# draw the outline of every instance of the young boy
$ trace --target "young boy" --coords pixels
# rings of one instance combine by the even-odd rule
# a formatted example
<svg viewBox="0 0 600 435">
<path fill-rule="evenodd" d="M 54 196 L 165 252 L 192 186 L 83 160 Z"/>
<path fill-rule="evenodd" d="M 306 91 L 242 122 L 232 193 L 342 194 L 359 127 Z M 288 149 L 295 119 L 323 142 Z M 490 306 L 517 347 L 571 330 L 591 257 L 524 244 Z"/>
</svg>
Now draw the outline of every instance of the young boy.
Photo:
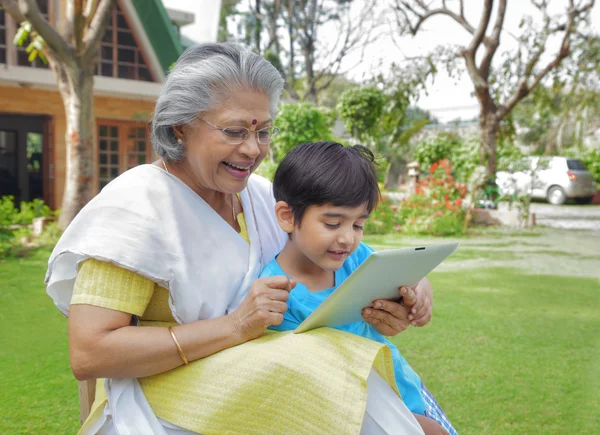
<svg viewBox="0 0 600 435">
<path fill-rule="evenodd" d="M 273 184 L 277 219 L 282 229 L 289 234 L 289 239 L 281 253 L 263 269 L 261 277 L 286 275 L 297 282 L 288 299 L 288 309 L 280 326 L 270 328 L 283 331 L 294 329 L 307 317 L 372 253 L 373 249 L 361 242 L 365 223 L 371 211 L 375 210 L 380 194 L 378 186 L 373 154 L 367 148 L 357 145 L 348 148 L 334 142 L 305 143 L 293 149 L 283 160 L 277 169 Z M 386 344 L 391 350 L 394 363 L 397 386 L 407 407 L 414 414 L 426 433 L 456 433 L 446 416 L 424 386 L 419 377 L 396 348 L 364 320 L 336 328 Z"/>
</svg>

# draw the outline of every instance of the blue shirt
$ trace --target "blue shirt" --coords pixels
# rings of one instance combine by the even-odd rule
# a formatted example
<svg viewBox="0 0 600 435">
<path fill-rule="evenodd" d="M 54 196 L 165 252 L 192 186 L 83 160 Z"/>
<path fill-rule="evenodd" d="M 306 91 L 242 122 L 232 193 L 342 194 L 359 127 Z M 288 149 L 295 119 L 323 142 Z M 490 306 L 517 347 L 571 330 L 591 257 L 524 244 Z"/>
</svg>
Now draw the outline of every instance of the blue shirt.
<svg viewBox="0 0 600 435">
<path fill-rule="evenodd" d="M 281 331 L 293 330 L 319 306 L 374 250 L 362 242 L 354 253 L 348 257 L 341 268 L 335 272 L 335 287 L 318 292 L 310 292 L 305 285 L 298 283 L 291 292 L 287 303 L 288 309 L 281 324 L 270 329 Z M 365 321 L 361 321 L 334 328 L 348 332 L 385 344 L 390 348 L 392 355 L 396 380 L 398 388 L 406 405 L 411 412 L 423 415 L 426 407 L 421 393 L 421 379 L 402 356 L 398 348 L 388 341 L 369 324 Z M 262 271 L 261 277 L 286 275 L 274 258 Z"/>
</svg>

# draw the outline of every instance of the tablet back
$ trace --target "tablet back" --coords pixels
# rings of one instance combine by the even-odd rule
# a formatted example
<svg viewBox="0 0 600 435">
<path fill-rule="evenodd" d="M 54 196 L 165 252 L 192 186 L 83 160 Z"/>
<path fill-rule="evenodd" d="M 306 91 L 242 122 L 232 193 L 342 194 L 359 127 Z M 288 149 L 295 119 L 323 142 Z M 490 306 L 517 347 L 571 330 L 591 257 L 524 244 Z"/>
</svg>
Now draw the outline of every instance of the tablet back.
<svg viewBox="0 0 600 435">
<path fill-rule="evenodd" d="M 381 299 L 399 299 L 398 288 L 403 285 L 412 287 L 436 267 L 458 247 L 458 243 L 451 243 L 424 247 L 408 248 L 376 252 L 370 256 L 309 316 L 296 328 L 295 333 L 299 333 L 323 326 L 339 326 L 362 320 L 362 309 L 371 306 L 374 300 Z"/>
</svg>

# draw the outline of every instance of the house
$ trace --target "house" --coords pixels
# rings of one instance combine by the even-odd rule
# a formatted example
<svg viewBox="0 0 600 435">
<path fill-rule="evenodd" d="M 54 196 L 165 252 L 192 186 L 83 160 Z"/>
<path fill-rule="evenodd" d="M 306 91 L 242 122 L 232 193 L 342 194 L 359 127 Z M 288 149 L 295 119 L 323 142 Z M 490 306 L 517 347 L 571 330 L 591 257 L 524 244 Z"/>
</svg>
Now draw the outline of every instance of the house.
<svg viewBox="0 0 600 435">
<path fill-rule="evenodd" d="M 108 26 L 100 45 L 100 58 L 94 83 L 95 149 L 95 167 L 94 188 L 97 192 L 111 180 L 131 167 L 152 161 L 154 157 L 150 143 L 147 125 L 166 72 L 183 51 L 178 28 L 194 21 L 193 14 L 177 11 L 167 11 L 160 0 L 119 0 L 109 19 Z M 15 47 L 12 42 L 18 25 L 0 8 L 0 196 L 13 195 L 19 201 L 41 198 L 52 208 L 60 208 L 65 184 L 66 154 L 65 140 L 66 118 L 53 73 L 38 58 L 32 63 L 28 61 L 25 47 Z M 59 29 L 66 16 L 65 2 L 58 0 L 37 0 L 40 9 L 55 28 Z"/>
</svg>

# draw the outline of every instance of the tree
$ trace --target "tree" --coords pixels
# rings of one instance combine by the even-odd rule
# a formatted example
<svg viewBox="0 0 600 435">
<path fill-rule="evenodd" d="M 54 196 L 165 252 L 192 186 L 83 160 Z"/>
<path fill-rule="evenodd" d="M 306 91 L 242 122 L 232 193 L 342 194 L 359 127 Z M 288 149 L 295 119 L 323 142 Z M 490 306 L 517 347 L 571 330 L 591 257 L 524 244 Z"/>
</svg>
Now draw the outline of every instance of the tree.
<svg viewBox="0 0 600 435">
<path fill-rule="evenodd" d="M 359 86 L 357 82 L 349 79 L 345 76 L 339 76 L 335 77 L 328 87 L 321 91 L 319 95 L 319 104 L 324 107 L 328 107 L 334 109 L 336 106 L 342 93 L 349 89 Z M 322 79 L 329 79 L 329 77 L 325 77 Z"/>
<path fill-rule="evenodd" d="M 302 98 L 316 104 L 320 92 L 328 88 L 336 77 L 344 74 L 343 61 L 352 53 L 362 50 L 372 42 L 372 34 L 376 24 L 372 19 L 375 3 L 370 0 L 365 0 L 362 6 L 352 0 L 300 0 L 296 5 L 293 20 L 294 39 L 298 44 L 303 58 L 302 71 L 304 78 L 306 90 Z M 320 36 L 319 30 L 326 24 L 333 24 L 336 28 L 336 40 L 331 44 L 324 44 Z M 290 21 L 292 16 L 287 16 Z"/>
<path fill-rule="evenodd" d="M 469 45 L 461 49 L 457 55 L 463 58 L 474 88 L 480 107 L 479 117 L 481 141 L 481 154 L 482 162 L 487 161 L 488 176 L 493 177 L 496 171 L 497 163 L 496 149 L 500 128 L 500 122 L 506 119 L 518 103 L 526 97 L 541 82 L 548 77 L 551 72 L 557 73 L 563 60 L 569 56 L 572 44 L 585 33 L 587 20 L 595 0 L 570 0 L 565 12 L 559 16 L 550 15 L 548 8 L 549 0 L 532 0 L 531 2 L 541 16 L 541 27 L 530 17 L 523 18 L 520 27 L 521 34 L 517 36 L 518 48 L 505 54 L 501 68 L 494 68 L 493 61 L 501 42 L 501 37 L 508 32 L 504 30 L 507 0 L 485 0 L 478 25 L 474 26 L 467 20 L 463 0 L 458 1 L 458 10 L 451 9 L 444 0 L 438 3 L 419 0 L 394 0 L 393 8 L 400 32 L 415 35 L 421 30 L 424 23 L 436 16 L 443 16 L 453 20 L 472 36 Z M 547 53 L 547 46 L 551 38 L 560 38 L 559 48 L 553 53 Z M 496 3 L 495 19 L 492 24 L 492 14 Z M 482 47 L 484 52 L 478 54 Z M 515 7 L 523 6 L 515 3 Z"/>
<path fill-rule="evenodd" d="M 570 78 L 570 82 L 556 81 L 550 86 L 539 86 L 514 109 L 511 118 L 521 131 L 518 137 L 520 142 L 534 147 L 537 153 L 550 155 L 567 151 L 571 147 L 580 152 L 584 151 L 585 137 L 600 127 L 600 38 L 592 37 L 581 41 L 571 49 L 572 53 L 565 61 L 565 75 Z"/>
<path fill-rule="evenodd" d="M 236 7 L 241 0 L 223 0 L 221 4 L 219 22 L 219 26 L 217 40 L 220 42 L 224 42 L 229 40 L 233 36 L 229 33 L 228 26 L 228 17 L 235 16 L 238 12 Z"/>
<path fill-rule="evenodd" d="M 381 121 L 387 101 L 384 93 L 374 86 L 366 86 L 362 87 L 349 89 L 342 94 L 338 103 L 338 111 L 345 124 L 347 131 L 356 139 L 369 146 L 373 146 L 380 138 L 382 132 L 381 125 Z"/>
<path fill-rule="evenodd" d="M 343 76 L 353 67 L 345 62 L 355 53 L 360 64 L 364 50 L 375 38 L 379 28 L 373 12 L 375 8 L 375 0 L 250 0 L 247 12 L 238 12 L 242 20 L 239 33 L 243 33 L 238 39 L 271 61 L 286 76 L 287 92 L 292 99 L 318 103 L 320 94 L 331 86 L 334 81 Z M 325 26 L 335 29 L 335 40 L 328 41 L 322 36 Z"/>
<path fill-rule="evenodd" d="M 107 23 L 107 19 L 115 4 L 115 0 L 70 0 L 66 2 L 67 20 L 60 33 L 44 18 L 34 0 L 0 0 L 0 4 L 17 23 L 29 22 L 33 33 L 33 41 L 43 39 L 44 45 L 42 51 L 56 77 L 58 87 L 64 106 L 67 124 L 65 142 L 67 148 L 66 181 L 61 210 L 59 225 L 65 227 L 94 195 L 92 182 L 94 177 L 93 140 L 94 125 L 93 106 L 93 86 L 98 56 L 99 43 L 104 33 Z"/>
<path fill-rule="evenodd" d="M 277 116 L 276 123 L 281 129 L 280 133 L 274 137 L 272 148 L 273 156 L 274 160 L 279 161 L 292 149 L 297 145 L 308 142 L 331 140 L 331 132 L 332 124 L 326 113 L 313 105 L 305 103 L 298 104 L 283 104 Z"/>
<path fill-rule="evenodd" d="M 355 139 L 370 147 L 380 158 L 380 180 L 385 183 L 392 168 L 396 166 L 396 171 L 392 171 L 396 176 L 400 174 L 403 161 L 403 155 L 407 150 L 409 142 L 429 121 L 425 119 L 418 120 L 414 123 L 407 124 L 405 118 L 414 87 L 408 86 L 410 80 L 406 81 L 408 74 L 400 79 L 385 83 L 383 91 L 374 85 L 370 85 L 349 89 L 342 94 L 338 103 L 337 110 L 347 129 Z"/>
<path fill-rule="evenodd" d="M 417 106 L 409 106 L 406 110 L 404 120 L 405 124 L 408 125 L 414 124 L 420 121 L 426 120 L 430 124 L 439 124 L 440 122 L 438 118 L 433 115 L 428 111 L 421 108 Z"/>
</svg>

